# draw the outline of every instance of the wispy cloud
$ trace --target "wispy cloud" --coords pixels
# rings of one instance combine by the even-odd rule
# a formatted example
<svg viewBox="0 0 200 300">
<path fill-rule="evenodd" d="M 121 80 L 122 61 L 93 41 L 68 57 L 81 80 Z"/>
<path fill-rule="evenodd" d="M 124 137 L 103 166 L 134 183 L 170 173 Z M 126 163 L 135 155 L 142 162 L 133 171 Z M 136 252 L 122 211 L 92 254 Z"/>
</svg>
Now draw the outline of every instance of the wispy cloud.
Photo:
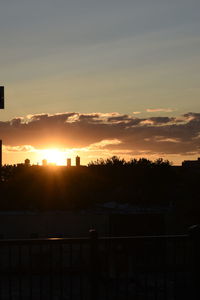
<svg viewBox="0 0 200 300">
<path fill-rule="evenodd" d="M 114 145 L 118 145 L 122 143 L 120 140 L 116 139 L 112 139 L 108 140 L 103 140 L 97 143 L 92 144 L 87 148 L 91 150 L 96 149 L 102 149 L 108 147 L 106 146 Z"/>
<path fill-rule="evenodd" d="M 155 112 L 173 112 L 174 110 L 175 109 L 167 108 L 149 108 L 145 110 L 147 111 L 146 112 L 154 113 Z"/>
<path fill-rule="evenodd" d="M 139 111 L 135 111 L 131 113 L 135 114 L 141 114 L 141 112 Z"/>
<path fill-rule="evenodd" d="M 3 151 L 6 152 L 36 152 L 37 150 L 33 147 L 30 145 L 14 146 L 4 145 L 3 147 Z"/>
<path fill-rule="evenodd" d="M 159 137 L 155 137 L 155 141 L 158 142 L 175 143 L 179 143 L 182 141 L 178 138 L 172 138 L 161 136 L 157 136 Z"/>
</svg>

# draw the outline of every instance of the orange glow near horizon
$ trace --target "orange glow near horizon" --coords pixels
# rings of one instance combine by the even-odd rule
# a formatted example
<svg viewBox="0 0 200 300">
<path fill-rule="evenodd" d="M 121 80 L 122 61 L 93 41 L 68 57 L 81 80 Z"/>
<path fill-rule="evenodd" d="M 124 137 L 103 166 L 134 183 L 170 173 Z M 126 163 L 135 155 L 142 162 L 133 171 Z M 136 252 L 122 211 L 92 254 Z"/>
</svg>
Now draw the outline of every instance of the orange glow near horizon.
<svg viewBox="0 0 200 300">
<path fill-rule="evenodd" d="M 23 163 L 26 158 L 30 159 L 31 165 L 42 165 L 42 160 L 46 159 L 48 164 L 54 164 L 60 166 L 66 166 L 67 162 L 67 158 L 71 158 L 72 165 L 75 165 L 75 157 L 78 155 L 81 159 L 81 165 L 86 165 L 90 162 L 100 158 L 106 159 L 115 155 L 119 156 L 127 161 L 134 158 L 138 159 L 144 157 L 153 161 L 160 157 L 167 159 L 175 165 L 181 165 L 183 160 L 197 160 L 197 155 L 195 154 L 190 156 L 186 156 L 177 154 L 171 155 L 164 155 L 161 153 L 150 155 L 145 155 L 145 151 L 139 155 L 133 155 L 127 154 L 124 150 L 124 155 L 120 155 L 115 151 L 111 151 L 103 149 L 93 149 L 89 147 L 81 148 L 60 148 L 55 146 L 51 148 L 41 149 L 33 148 L 35 147 L 24 145 L 20 152 L 20 147 L 9 147 L 3 146 L 3 165 L 10 164 L 10 165 L 14 164 Z"/>
<path fill-rule="evenodd" d="M 62 151 L 58 149 L 47 149 L 40 151 L 40 154 L 41 160 L 46 159 L 47 161 L 47 163 L 52 163 L 58 165 L 66 165 L 66 161 L 69 156 L 69 152 L 65 151 Z"/>
</svg>

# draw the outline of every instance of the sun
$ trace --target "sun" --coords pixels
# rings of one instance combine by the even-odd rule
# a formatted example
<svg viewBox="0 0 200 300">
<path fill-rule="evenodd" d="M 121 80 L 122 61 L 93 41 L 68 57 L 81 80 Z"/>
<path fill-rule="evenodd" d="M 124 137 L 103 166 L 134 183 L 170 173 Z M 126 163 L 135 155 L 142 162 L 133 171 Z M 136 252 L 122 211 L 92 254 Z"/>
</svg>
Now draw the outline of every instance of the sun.
<svg viewBox="0 0 200 300">
<path fill-rule="evenodd" d="M 58 149 L 46 149 L 42 151 L 43 159 L 46 159 L 47 161 L 47 163 L 52 163 L 58 165 L 66 165 L 67 153 Z"/>
</svg>

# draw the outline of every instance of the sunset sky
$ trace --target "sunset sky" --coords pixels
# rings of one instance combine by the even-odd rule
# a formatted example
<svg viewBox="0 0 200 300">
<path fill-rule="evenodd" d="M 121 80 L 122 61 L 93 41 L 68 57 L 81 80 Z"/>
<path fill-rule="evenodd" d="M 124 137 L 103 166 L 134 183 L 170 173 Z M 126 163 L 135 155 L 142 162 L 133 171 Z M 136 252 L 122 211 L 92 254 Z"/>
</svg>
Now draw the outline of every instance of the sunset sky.
<svg viewBox="0 0 200 300">
<path fill-rule="evenodd" d="M 200 0 L 123 0 L 55 0 L 1 0 L 0 7 L 0 85 L 5 85 L 5 110 L 0 110 L 0 133 L 4 146 L 3 163 L 18 163 L 29 157 L 32 163 L 40 162 L 49 155 L 48 149 L 54 149 L 59 156 L 58 163 L 65 163 L 65 158 L 80 155 L 83 164 L 100 157 L 115 155 L 129 159 L 133 157 L 147 157 L 151 159 L 162 157 L 178 164 L 185 159 L 196 159 L 200 154 L 200 71 Z"/>
</svg>

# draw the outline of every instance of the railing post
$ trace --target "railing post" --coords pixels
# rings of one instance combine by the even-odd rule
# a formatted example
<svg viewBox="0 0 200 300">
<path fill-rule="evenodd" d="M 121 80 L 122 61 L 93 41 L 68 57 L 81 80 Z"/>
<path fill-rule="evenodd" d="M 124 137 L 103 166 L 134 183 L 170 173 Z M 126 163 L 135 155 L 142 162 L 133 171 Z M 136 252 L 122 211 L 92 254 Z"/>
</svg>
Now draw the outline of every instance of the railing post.
<svg viewBox="0 0 200 300">
<path fill-rule="evenodd" d="M 194 291 L 194 298 L 195 300 L 200 299 L 200 282 L 199 278 L 200 270 L 200 225 L 198 224 L 199 225 L 194 225 L 189 228 L 189 235 L 192 240 L 193 250 L 192 266 L 192 270 L 193 276 L 192 276 Z"/>
<path fill-rule="evenodd" d="M 89 230 L 90 238 L 90 299 L 93 300 L 97 300 L 98 298 L 98 274 L 99 270 L 98 265 L 98 234 L 96 230 L 95 229 L 91 229 Z"/>
</svg>

